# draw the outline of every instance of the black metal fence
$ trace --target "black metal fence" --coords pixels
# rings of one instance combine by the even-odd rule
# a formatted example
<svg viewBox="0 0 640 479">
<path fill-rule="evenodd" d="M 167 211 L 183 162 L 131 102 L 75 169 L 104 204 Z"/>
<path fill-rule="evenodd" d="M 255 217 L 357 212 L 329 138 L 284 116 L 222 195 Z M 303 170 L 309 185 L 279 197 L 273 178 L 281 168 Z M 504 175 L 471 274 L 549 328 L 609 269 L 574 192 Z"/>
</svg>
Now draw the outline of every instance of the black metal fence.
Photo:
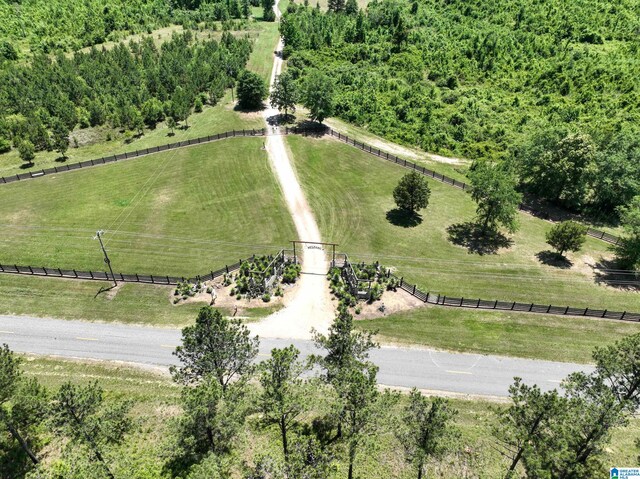
<svg viewBox="0 0 640 479">
<path fill-rule="evenodd" d="M 234 130 L 217 134 L 119 154 L 40 170 L 6 177 L 0 177 L 0 184 L 10 183 L 22 180 L 41 177 L 52 174 L 105 164 L 175 149 L 219 140 L 228 138 L 266 136 L 270 134 L 268 129 L 239 130 Z M 418 172 L 428 177 L 463 190 L 467 190 L 471 187 L 466 183 L 436 172 L 425 167 L 363 143 L 323 125 L 307 125 L 303 126 L 287 127 L 278 131 L 282 134 L 327 134 L 370 154 Z M 620 238 L 596 229 L 588 228 L 587 235 L 614 245 L 619 243 Z M 521 205 L 520 210 L 528 211 Z"/>
<path fill-rule="evenodd" d="M 264 129 L 254 129 L 250 130 L 234 130 L 217 134 L 153 147 L 90 160 L 53 167 L 31 172 L 4 177 L 0 177 L 0 184 L 10 183 L 22 180 L 36 178 L 52 174 L 95 166 L 148 155 L 156 153 L 219 140 L 221 139 L 237 137 L 247 137 L 266 136 L 268 130 Z"/>
<path fill-rule="evenodd" d="M 640 313 L 630 312 L 623 312 L 586 308 L 576 308 L 567 306 L 540 305 L 533 303 L 524 303 L 451 297 L 422 291 L 415 285 L 407 282 L 402 278 L 395 277 L 398 281 L 399 287 L 423 302 L 441 306 L 537 313 L 556 315 L 578 316 L 640 322 Z M 66 269 L 0 264 L 0 273 L 84 280 L 109 281 L 117 281 L 129 283 L 141 283 L 159 285 L 176 285 L 180 282 L 187 281 L 192 283 L 210 281 L 239 269 L 243 261 L 251 261 L 249 258 L 210 272 L 190 278 L 162 275 L 113 273 L 114 275 L 104 271 L 80 271 L 73 269 Z"/>
<path fill-rule="evenodd" d="M 492 310 L 511 311 L 537 313 L 553 315 L 576 316 L 605 319 L 621 320 L 633 322 L 640 322 L 640 313 L 622 311 L 624 312 L 586 308 L 578 308 L 566 306 L 541 305 L 533 303 L 524 303 L 452 297 L 428 292 L 426 293 L 418 289 L 416 285 L 408 283 L 402 278 L 397 278 L 401 289 L 407 292 L 425 303 L 442 306 Z"/>
<path fill-rule="evenodd" d="M 243 259 L 238 262 L 224 267 L 215 271 L 189 278 L 164 275 L 136 274 L 110 273 L 103 271 L 80 271 L 73 269 L 67 269 L 11 265 L 6 265 L 0 264 L 0 273 L 52 277 L 83 280 L 114 281 L 134 283 L 141 283 L 161 285 L 177 285 L 179 282 L 186 281 L 193 283 L 200 281 L 209 281 L 239 269 Z"/>
</svg>

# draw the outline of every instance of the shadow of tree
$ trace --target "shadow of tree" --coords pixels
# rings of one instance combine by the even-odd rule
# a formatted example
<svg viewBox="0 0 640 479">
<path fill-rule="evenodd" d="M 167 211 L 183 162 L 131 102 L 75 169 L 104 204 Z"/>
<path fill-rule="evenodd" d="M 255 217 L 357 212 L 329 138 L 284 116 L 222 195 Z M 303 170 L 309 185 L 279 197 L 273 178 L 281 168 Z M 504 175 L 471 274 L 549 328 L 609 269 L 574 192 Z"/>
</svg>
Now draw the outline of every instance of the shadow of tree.
<svg viewBox="0 0 640 479">
<path fill-rule="evenodd" d="M 604 284 L 621 290 L 630 291 L 640 291 L 640 272 L 623 269 L 615 260 L 606 260 L 601 258 L 596 264 L 592 266 L 594 271 L 595 281 L 598 284 Z"/>
<path fill-rule="evenodd" d="M 507 248 L 514 244 L 512 240 L 508 238 L 499 231 L 484 231 L 475 223 L 469 222 L 450 225 L 447 229 L 449 240 L 454 244 L 465 247 L 469 252 L 481 255 L 492 254 L 497 254 L 500 248 Z"/>
<path fill-rule="evenodd" d="M 67 161 L 68 157 L 66 156 L 58 156 L 54 161 L 59 163 L 63 163 Z"/>
<path fill-rule="evenodd" d="M 270 116 L 266 120 L 268 124 L 272 126 L 276 126 L 290 124 L 295 122 L 295 115 L 291 114 L 284 114 L 278 113 L 278 114 Z"/>
<path fill-rule="evenodd" d="M 423 220 L 421 215 L 417 213 L 413 213 L 409 211 L 397 208 L 389 210 L 386 214 L 386 219 L 392 224 L 396 226 L 400 226 L 406 228 L 415 227 L 422 223 Z"/>
<path fill-rule="evenodd" d="M 574 265 L 569 259 L 562 255 L 556 252 L 548 250 L 539 252 L 535 255 L 541 263 L 551 266 L 563 269 L 567 269 Z"/>
<path fill-rule="evenodd" d="M 28 169 L 33 167 L 34 166 L 34 162 L 29 162 L 25 163 L 22 163 L 19 168 L 22 169 Z"/>
<path fill-rule="evenodd" d="M 238 103 L 234 106 L 233 110 L 240 113 L 255 113 L 263 111 L 267 106 L 264 102 L 258 106 L 254 108 L 241 107 L 239 103 Z"/>
</svg>

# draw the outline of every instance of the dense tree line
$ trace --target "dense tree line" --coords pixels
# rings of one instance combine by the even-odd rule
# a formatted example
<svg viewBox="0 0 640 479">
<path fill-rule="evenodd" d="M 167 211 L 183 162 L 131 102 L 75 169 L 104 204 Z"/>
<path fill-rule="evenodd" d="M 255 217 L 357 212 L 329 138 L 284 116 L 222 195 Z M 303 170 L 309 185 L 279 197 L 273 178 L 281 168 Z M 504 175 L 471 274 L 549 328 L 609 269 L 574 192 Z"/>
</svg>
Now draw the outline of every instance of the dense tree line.
<svg viewBox="0 0 640 479">
<path fill-rule="evenodd" d="M 457 412 L 446 398 L 427 398 L 414 389 L 403 402 L 399 394 L 377 388 L 377 368 L 369 359 L 369 352 L 378 346 L 372 333 L 355 329 L 351 315 L 342 307 L 327 334 L 314 334 L 319 353 L 302 362 L 295 346 L 273 349 L 268 359 L 256 364 L 259 341 L 238 318 L 225 318 L 217 309 L 203 307 L 194 324 L 183 329 L 182 342 L 175 353 L 181 363 L 171 369 L 175 381 L 181 386 L 179 406 L 163 429 L 162 457 L 139 461 L 129 439 L 136 430 L 132 401 L 107 395 L 96 381 L 80 387 L 68 381 L 52 392 L 22 372 L 21 359 L 4 346 L 0 349 L 0 473 L 2 477 L 75 478 L 158 477 L 205 478 L 241 477 L 247 479 L 325 479 L 329 477 L 358 477 L 358 458 L 382 437 L 392 431 L 414 478 L 423 478 L 438 460 L 464 446 L 455 422 Z M 561 390 L 544 391 L 517 378 L 510 389 L 510 405 L 497 409 L 493 424 L 493 439 L 505 458 L 501 477 L 544 477 L 586 479 L 605 475 L 608 465 L 602 462 L 613 431 L 628 424 L 640 404 L 640 335 L 634 335 L 594 351 L 594 372 L 569 374 Z M 267 454 L 251 455 L 250 463 L 242 462 L 242 431 L 250 420 L 252 430 L 272 431 L 271 440 L 280 443 Z M 46 444 L 58 439 L 62 447 L 54 453 Z M 119 447 L 127 447 L 126 459 L 118 454 Z M 479 477 L 483 471 L 471 471 L 473 477 Z"/>
<path fill-rule="evenodd" d="M 334 81 L 334 114 L 392 140 L 418 146 L 427 150 L 479 159 L 511 161 L 517 166 L 522 189 L 576 211 L 587 211 L 607 215 L 640 193 L 640 149 L 638 124 L 640 102 L 638 53 L 639 3 L 627 0 L 615 3 L 542 1 L 501 1 L 375 0 L 362 12 L 340 1 L 331 2 L 327 13 L 303 6 L 290 7 L 281 25 L 291 75 L 301 83 L 319 69 Z"/>
<path fill-rule="evenodd" d="M 201 109 L 204 102 L 214 105 L 243 70 L 251 50 L 249 39 L 236 39 L 226 31 L 219 42 L 214 40 L 196 41 L 188 30 L 156 48 L 152 38 L 147 37 L 139 42 L 120 44 L 109 50 L 93 48 L 85 53 L 77 53 L 70 58 L 60 53 L 54 59 L 44 55 L 37 55 L 29 65 L 12 64 L 0 71 L 0 146 L 7 150 L 9 140 L 21 153 L 25 161 L 30 161 L 34 149 L 38 151 L 55 149 L 64 154 L 68 145 L 68 133 L 77 126 L 86 127 L 106 124 L 138 133 L 168 118 L 173 119 L 173 124 L 187 120 L 193 108 Z"/>
<path fill-rule="evenodd" d="M 118 40 L 124 35 L 148 32 L 172 24 L 190 25 L 194 23 L 235 18 L 247 18 L 250 14 L 250 6 L 259 6 L 258 0 L 71 0 L 32 0 L 16 2 L 1 0 L 0 5 L 0 61 L 17 59 L 22 45 L 26 43 L 32 52 L 47 53 L 74 50 L 112 40 Z"/>
</svg>

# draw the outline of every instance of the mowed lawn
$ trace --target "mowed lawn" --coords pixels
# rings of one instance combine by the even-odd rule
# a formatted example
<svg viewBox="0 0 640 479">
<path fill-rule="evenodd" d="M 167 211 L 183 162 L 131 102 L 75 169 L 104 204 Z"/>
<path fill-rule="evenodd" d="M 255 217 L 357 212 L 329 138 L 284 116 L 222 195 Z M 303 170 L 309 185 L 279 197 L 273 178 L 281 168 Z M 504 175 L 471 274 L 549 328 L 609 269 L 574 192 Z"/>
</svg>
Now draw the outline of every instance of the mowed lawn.
<svg viewBox="0 0 640 479">
<path fill-rule="evenodd" d="M 519 214 L 521 229 L 511 237 L 513 245 L 494 254 L 478 255 L 448 241 L 447 226 L 472 220 L 475 213 L 475 205 L 467 193 L 435 181 L 428 181 L 432 192 L 429 207 L 424 211 L 422 223 L 414 227 L 397 226 L 387 219 L 387 214 L 395 208 L 392 195 L 393 189 L 407 170 L 364 153 L 351 146 L 327 138 L 315 139 L 288 136 L 287 141 L 293 155 L 298 175 L 319 223 L 324 241 L 340 243 L 339 250 L 348 253 L 353 260 L 376 261 L 396 269 L 397 274 L 418 285 L 423 290 L 450 296 L 526 302 L 617 310 L 640 311 L 640 294 L 596 284 L 591 265 L 610 255 L 606 244 L 589 237 L 582 252 L 568 255 L 574 265 L 566 269 L 542 264 L 535 255 L 549 249 L 544 237 L 551 224 L 525 214 Z"/>
<path fill-rule="evenodd" d="M 186 276 L 205 273 L 254 254 L 272 253 L 283 247 L 294 235 L 294 228 L 277 182 L 271 172 L 266 152 L 261 149 L 264 140 L 257 138 L 235 138 L 72 172 L 0 186 L 0 263 L 96 270 L 105 269 L 99 245 L 93 238 L 97 229 L 105 229 L 104 237 L 114 270 L 118 272 Z"/>
<path fill-rule="evenodd" d="M 74 280 L 0 274 L 0 314 L 9 315 L 18 315 L 75 320 L 114 322 L 159 326 L 182 327 L 193 323 L 199 310 L 206 303 L 198 302 L 175 305 L 172 303 L 174 288 L 167 286 L 127 283 L 119 285 L 117 291 L 99 292 L 109 287 L 111 283 L 100 281 L 78 281 Z M 256 306 L 242 309 L 242 315 L 246 322 L 257 320 L 277 310 L 277 306 L 265 307 L 260 299 L 254 299 Z M 233 307 L 219 308 L 224 314 L 231 315 Z"/>
<path fill-rule="evenodd" d="M 592 363 L 592 352 L 595 347 L 602 346 L 631 334 L 640 332 L 639 324 L 620 321 L 576 318 L 575 317 L 489 311 L 429 306 L 372 320 L 357 321 L 358 326 L 365 329 L 378 331 L 381 340 L 405 344 L 425 345 L 447 350 L 579 363 Z"/>
</svg>

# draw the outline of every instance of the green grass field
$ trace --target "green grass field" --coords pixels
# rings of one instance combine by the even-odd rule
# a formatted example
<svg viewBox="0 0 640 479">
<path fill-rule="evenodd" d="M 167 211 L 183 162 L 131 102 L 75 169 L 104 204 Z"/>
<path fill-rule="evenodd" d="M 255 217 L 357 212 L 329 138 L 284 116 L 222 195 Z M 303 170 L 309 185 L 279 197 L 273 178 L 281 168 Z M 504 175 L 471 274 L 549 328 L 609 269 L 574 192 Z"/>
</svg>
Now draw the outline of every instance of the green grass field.
<svg viewBox="0 0 640 479">
<path fill-rule="evenodd" d="M 206 303 L 189 303 L 177 305 L 172 304 L 174 288 L 170 287 L 128 283 L 120 285 L 116 294 L 105 292 L 98 294 L 101 289 L 109 287 L 111 283 L 96 281 L 78 281 L 66 279 L 46 278 L 11 275 L 0 275 L 0 314 L 58 318 L 62 319 L 115 322 L 160 326 L 183 327 L 194 322 L 199 310 Z M 253 300 L 257 306 L 243 309 L 242 314 L 246 321 L 253 321 L 262 318 L 278 309 L 278 306 L 265 307 L 260 298 Z M 217 307 L 227 314 L 231 314 L 230 308 Z"/>
<path fill-rule="evenodd" d="M 324 240 L 339 243 L 339 249 L 349 254 L 353 260 L 373 261 L 378 260 L 386 266 L 396 268 L 397 273 L 426 291 L 457 297 L 494 299 L 619 310 L 640 311 L 640 294 L 595 284 L 590 265 L 609 255 L 606 244 L 591 238 L 587 240 L 583 251 L 569 256 L 574 265 L 567 269 L 542 264 L 535 255 L 549 249 L 544 237 L 551 224 L 525 214 L 520 214 L 521 229 L 512 237 L 513 245 L 494 254 L 471 254 L 466 248 L 452 244 L 448 239 L 447 226 L 472 220 L 476 207 L 467 193 L 435 181 L 428 181 L 432 191 L 429 207 L 423 213 L 423 222 L 415 227 L 397 226 L 387 219 L 388 213 L 395 208 L 392 196 L 393 189 L 406 170 L 331 139 L 312 140 L 301 137 L 288 137 L 287 142 L 293 154 L 298 174 L 318 221 Z"/>
<path fill-rule="evenodd" d="M 70 378 L 74 383 L 83 384 L 97 380 L 109 396 L 134 400 L 135 405 L 132 412 L 136 418 L 136 426 L 133 433 L 123 445 L 113 452 L 119 463 L 118 471 L 127 476 L 134 469 L 140 473 L 144 467 L 159 471 L 162 463 L 163 446 L 170 422 L 179 412 L 177 405 L 180 391 L 168 376 L 107 363 L 68 361 L 43 358 L 28 358 L 23 367 L 28 375 L 35 377 L 48 388 L 55 389 Z M 452 405 L 460 412 L 454 422 L 460 433 L 459 454 L 447 456 L 431 465 L 430 477 L 501 477 L 505 469 L 505 459 L 495 450 L 496 444 L 490 432 L 495 420 L 494 409 L 504 406 L 486 401 L 452 399 Z M 403 460 L 402 448 L 391 432 L 372 437 L 374 445 L 363 449 L 356 459 L 356 472 L 359 477 L 385 477 L 402 479 L 416 477 Z M 261 452 L 280 457 L 279 440 L 276 429 L 260 429 L 257 416 L 252 416 L 248 420 L 238 439 L 233 462 L 238 465 L 242 460 L 253 461 Z M 632 444 L 640 429 L 640 422 L 634 419 L 629 426 L 615 431 L 605 459 L 608 464 L 634 464 L 638 449 Z M 339 461 L 337 470 L 330 479 L 345 478 L 345 464 Z M 391 414 L 398 417 L 404 401 Z M 305 414 L 302 421 L 310 421 L 313 415 Z M 49 453 L 55 456 L 58 451 L 54 447 Z"/>
<path fill-rule="evenodd" d="M 371 330 L 378 330 L 381 338 L 395 343 L 424 345 L 447 350 L 522 357 L 565 362 L 592 363 L 591 351 L 595 348 L 640 331 L 638 325 L 634 323 L 546 315 L 515 313 L 436 307 L 426 307 L 373 320 L 356 321 L 359 327 Z"/>
<path fill-rule="evenodd" d="M 254 254 L 275 253 L 293 237 L 294 228 L 277 183 L 273 176 L 260 138 L 237 138 L 162 153 L 122 162 L 3 186 L 0 190 L 0 223 L 4 231 L 0 241 L 0 262 L 4 263 L 98 270 L 105 270 L 98 242 L 92 239 L 97 229 L 106 229 L 105 239 L 114 270 L 120 272 L 190 276 L 222 267 Z"/>
</svg>

